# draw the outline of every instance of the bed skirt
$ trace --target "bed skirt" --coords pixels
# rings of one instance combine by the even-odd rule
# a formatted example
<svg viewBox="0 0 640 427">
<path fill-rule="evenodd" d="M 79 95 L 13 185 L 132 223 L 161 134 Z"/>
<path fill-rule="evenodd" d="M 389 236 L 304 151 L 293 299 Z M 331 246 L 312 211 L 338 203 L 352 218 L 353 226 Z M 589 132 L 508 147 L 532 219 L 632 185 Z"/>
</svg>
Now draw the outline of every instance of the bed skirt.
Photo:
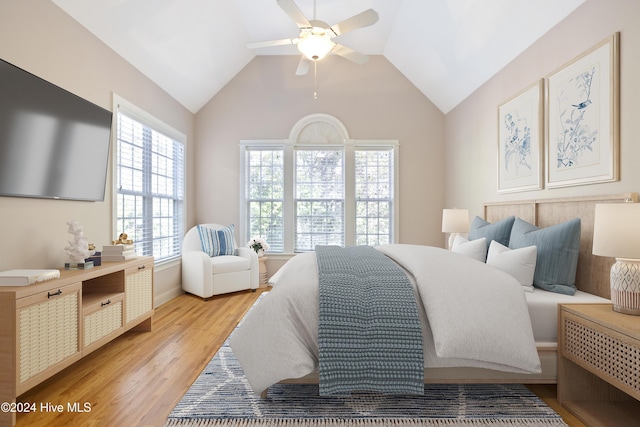
<svg viewBox="0 0 640 427">
<path fill-rule="evenodd" d="M 523 384 L 557 384 L 557 343 L 546 343 L 536 346 L 541 364 L 542 372 L 537 374 L 526 374 L 500 371 L 481 368 L 459 367 L 435 368 L 424 368 L 424 380 L 425 384 L 444 384 L 451 383 L 462 384 L 466 383 Z M 317 384 L 319 380 L 318 373 L 316 372 L 300 378 L 289 379 L 281 381 L 279 383 L 300 384 Z M 267 389 L 260 394 L 264 399 L 267 395 Z"/>
</svg>

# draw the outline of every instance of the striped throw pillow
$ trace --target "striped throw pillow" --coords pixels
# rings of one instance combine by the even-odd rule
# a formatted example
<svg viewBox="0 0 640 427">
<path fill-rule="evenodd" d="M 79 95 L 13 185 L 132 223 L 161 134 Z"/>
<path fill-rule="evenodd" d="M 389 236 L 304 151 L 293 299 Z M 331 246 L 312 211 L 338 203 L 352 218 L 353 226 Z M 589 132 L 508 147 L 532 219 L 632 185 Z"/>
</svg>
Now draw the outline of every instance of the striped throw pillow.
<svg viewBox="0 0 640 427">
<path fill-rule="evenodd" d="M 537 246 L 537 259 L 534 277 L 534 286 L 553 292 L 570 295 L 574 295 L 576 291 L 575 281 L 580 248 L 581 230 L 581 219 L 577 218 L 544 228 L 540 228 L 518 218 L 512 228 L 509 244 L 509 248 L 514 249 L 530 246 Z"/>
<path fill-rule="evenodd" d="M 236 250 L 234 238 L 234 226 L 232 223 L 231 225 L 217 229 L 201 225 L 197 225 L 199 235 L 203 252 L 207 253 L 210 257 L 214 257 L 224 255 L 235 255 Z"/>
</svg>

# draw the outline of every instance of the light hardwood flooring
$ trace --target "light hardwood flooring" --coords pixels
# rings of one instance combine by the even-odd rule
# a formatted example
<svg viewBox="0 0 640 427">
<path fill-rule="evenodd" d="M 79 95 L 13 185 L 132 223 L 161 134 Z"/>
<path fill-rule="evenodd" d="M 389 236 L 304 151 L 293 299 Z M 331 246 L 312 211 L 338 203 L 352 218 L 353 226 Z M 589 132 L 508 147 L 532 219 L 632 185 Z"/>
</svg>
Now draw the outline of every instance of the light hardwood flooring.
<svg viewBox="0 0 640 427">
<path fill-rule="evenodd" d="M 50 379 L 19 397 L 18 402 L 36 403 L 38 412 L 17 415 L 17 426 L 147 426 L 158 427 L 164 424 L 168 415 L 259 295 L 265 288 L 260 288 L 257 293 L 248 291 L 214 297 L 208 301 L 189 295 L 181 295 L 156 309 L 152 332 L 129 332 L 89 355 Z M 570 427 L 585 427 L 582 423 L 558 406 L 555 396 L 555 386 L 537 386 L 529 387 L 563 417 Z M 63 405 L 65 409 L 62 413 L 41 411 L 47 403 L 54 405 Z M 90 411 L 79 413 L 67 412 L 67 405 L 77 403 L 81 409 L 86 404 Z"/>
</svg>

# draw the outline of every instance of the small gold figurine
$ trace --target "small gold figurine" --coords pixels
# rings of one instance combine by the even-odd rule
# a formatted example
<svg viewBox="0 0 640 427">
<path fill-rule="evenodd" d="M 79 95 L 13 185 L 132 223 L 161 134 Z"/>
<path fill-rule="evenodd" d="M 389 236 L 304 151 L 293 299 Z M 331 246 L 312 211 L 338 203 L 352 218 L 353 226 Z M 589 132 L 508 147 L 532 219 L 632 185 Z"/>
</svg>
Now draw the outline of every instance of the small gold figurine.
<svg viewBox="0 0 640 427">
<path fill-rule="evenodd" d="M 125 233 L 121 233 L 119 236 L 118 240 L 111 241 L 113 245 L 124 244 L 124 245 L 129 244 L 133 244 L 133 240 L 129 239 L 128 240 L 128 235 Z"/>
</svg>

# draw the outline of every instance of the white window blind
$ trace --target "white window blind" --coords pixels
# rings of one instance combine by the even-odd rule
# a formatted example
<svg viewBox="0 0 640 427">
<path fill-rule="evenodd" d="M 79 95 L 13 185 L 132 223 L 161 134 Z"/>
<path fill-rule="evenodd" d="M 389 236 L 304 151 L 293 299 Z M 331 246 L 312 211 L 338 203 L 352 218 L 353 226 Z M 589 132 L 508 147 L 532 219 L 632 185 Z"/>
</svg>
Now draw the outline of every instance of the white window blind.
<svg viewBox="0 0 640 427">
<path fill-rule="evenodd" d="M 270 244 L 269 253 L 290 253 L 310 251 L 317 245 L 378 245 L 394 242 L 398 227 L 397 220 L 397 142 L 391 141 L 352 143 L 324 147 L 307 144 L 278 143 L 273 141 L 253 141 L 241 143 L 243 191 L 241 196 L 242 240 L 260 236 Z"/>
<path fill-rule="evenodd" d="M 391 243 L 393 239 L 393 191 L 394 187 L 393 182 L 393 152 L 390 148 L 386 150 L 373 149 L 369 150 L 355 150 L 355 185 L 356 207 L 356 224 L 355 229 L 357 245 L 379 245 Z"/>
<path fill-rule="evenodd" d="M 282 149 L 264 148 L 265 149 L 249 148 L 246 153 L 246 180 L 248 184 L 246 190 L 246 207 L 248 219 L 249 238 L 256 237 L 262 237 L 269 243 L 271 252 L 283 252 L 284 248 L 284 153 Z"/>
<path fill-rule="evenodd" d="M 163 126 L 146 120 L 144 116 L 138 117 L 128 109 L 118 108 L 116 130 L 116 180 L 115 223 L 116 233 L 127 233 L 130 239 L 134 240 L 136 253 L 140 255 L 154 256 L 156 262 L 174 258 L 180 255 L 182 237 L 184 233 L 184 164 L 185 158 L 183 142 L 177 140 L 158 129 Z"/>
<path fill-rule="evenodd" d="M 295 163 L 295 252 L 311 251 L 318 245 L 336 245 L 343 246 L 345 241 L 344 234 L 345 229 L 344 218 L 345 195 L 344 170 L 343 162 L 344 156 L 343 150 L 330 150 L 300 149 L 296 150 Z"/>
</svg>

